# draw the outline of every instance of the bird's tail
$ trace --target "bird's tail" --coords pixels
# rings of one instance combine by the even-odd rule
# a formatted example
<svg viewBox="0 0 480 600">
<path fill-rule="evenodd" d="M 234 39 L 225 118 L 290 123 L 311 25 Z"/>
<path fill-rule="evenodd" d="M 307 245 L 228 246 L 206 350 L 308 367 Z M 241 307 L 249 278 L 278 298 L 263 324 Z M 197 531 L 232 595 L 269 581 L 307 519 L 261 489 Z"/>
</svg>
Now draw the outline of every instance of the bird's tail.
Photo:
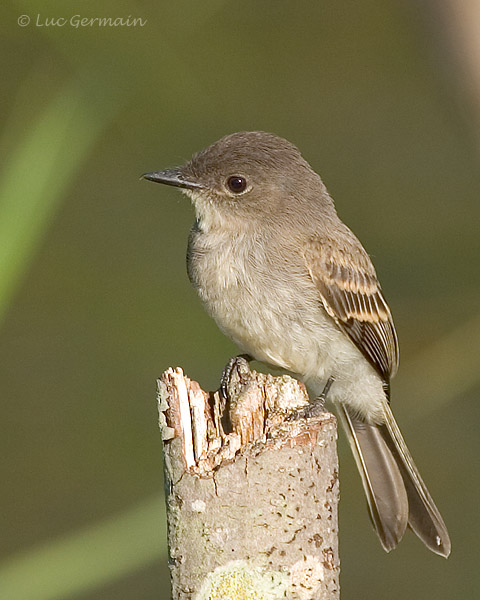
<svg viewBox="0 0 480 600">
<path fill-rule="evenodd" d="M 442 518 L 422 479 L 398 427 L 389 405 L 385 403 L 385 424 L 373 425 L 364 422 L 342 405 L 340 409 L 341 419 L 348 436 L 362 479 L 371 518 L 382 545 L 387 552 L 395 548 L 402 538 L 408 524 L 429 549 L 442 556 L 448 557 L 451 547 L 449 536 Z"/>
</svg>

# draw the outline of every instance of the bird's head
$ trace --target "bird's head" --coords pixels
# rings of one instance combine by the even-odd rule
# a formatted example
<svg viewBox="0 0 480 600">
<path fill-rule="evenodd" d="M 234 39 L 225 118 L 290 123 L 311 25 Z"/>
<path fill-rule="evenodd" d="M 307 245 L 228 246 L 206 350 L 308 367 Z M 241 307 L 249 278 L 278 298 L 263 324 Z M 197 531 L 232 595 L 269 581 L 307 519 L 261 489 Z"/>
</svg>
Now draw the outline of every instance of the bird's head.
<svg viewBox="0 0 480 600">
<path fill-rule="evenodd" d="M 198 153 L 185 165 L 171 169 L 143 174 L 144 179 L 178 187 L 192 199 L 198 218 L 205 228 L 219 226 L 223 228 L 239 227 L 239 223 L 258 226 L 259 221 L 293 218 L 295 214 L 308 215 L 322 199 L 332 203 L 320 178 L 307 163 L 296 146 L 284 139 L 266 132 L 237 132 L 224 137 Z M 307 210 L 298 211 L 298 202 L 305 206 Z"/>
</svg>

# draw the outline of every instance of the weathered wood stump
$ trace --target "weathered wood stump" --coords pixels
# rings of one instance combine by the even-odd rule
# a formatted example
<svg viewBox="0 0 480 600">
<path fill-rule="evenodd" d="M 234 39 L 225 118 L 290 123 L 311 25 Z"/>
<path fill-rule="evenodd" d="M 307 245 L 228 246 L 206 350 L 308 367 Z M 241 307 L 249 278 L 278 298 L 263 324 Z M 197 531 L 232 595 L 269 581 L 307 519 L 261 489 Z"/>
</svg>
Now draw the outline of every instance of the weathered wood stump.
<svg viewBox="0 0 480 600">
<path fill-rule="evenodd" d="M 275 377 L 252 371 L 247 366 L 234 369 L 228 388 L 229 405 L 225 406 L 218 393 L 208 394 L 185 376 L 180 368 L 167 370 L 158 382 L 160 424 L 163 440 L 170 566 L 173 600 L 217 600 L 249 599 L 330 600 L 339 598 L 339 563 L 337 533 L 338 473 L 335 417 L 327 412 L 311 419 L 285 420 L 292 410 L 306 405 L 308 398 L 304 385 L 287 376 Z"/>
</svg>

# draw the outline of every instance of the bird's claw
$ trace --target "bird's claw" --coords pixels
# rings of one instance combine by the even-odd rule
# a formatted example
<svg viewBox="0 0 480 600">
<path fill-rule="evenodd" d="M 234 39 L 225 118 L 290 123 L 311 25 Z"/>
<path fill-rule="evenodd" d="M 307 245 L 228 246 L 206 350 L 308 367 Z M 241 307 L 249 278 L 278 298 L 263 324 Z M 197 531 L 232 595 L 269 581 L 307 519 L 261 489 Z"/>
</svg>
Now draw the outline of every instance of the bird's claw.
<svg viewBox="0 0 480 600">
<path fill-rule="evenodd" d="M 330 377 L 327 382 L 321 394 L 308 404 L 291 412 L 286 419 L 288 421 L 294 421 L 302 419 L 307 419 L 321 416 L 325 409 L 325 402 L 329 391 L 335 378 Z"/>
<path fill-rule="evenodd" d="M 229 360 L 222 373 L 220 381 L 220 386 L 219 391 L 222 398 L 226 403 L 229 399 L 229 394 L 228 390 L 232 375 L 236 371 L 240 373 L 245 370 L 249 371 L 249 362 L 253 359 L 248 354 L 244 354 L 233 357 Z"/>
</svg>

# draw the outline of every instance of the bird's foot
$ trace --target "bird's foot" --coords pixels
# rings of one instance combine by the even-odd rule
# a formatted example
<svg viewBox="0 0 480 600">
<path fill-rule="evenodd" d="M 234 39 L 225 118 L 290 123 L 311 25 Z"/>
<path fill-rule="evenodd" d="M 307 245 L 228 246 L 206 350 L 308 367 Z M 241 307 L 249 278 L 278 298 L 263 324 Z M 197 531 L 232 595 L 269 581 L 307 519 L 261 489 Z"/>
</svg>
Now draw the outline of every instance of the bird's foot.
<svg viewBox="0 0 480 600">
<path fill-rule="evenodd" d="M 291 412 L 286 419 L 288 421 L 294 421 L 302 419 L 307 419 L 321 416 L 325 409 L 324 407 L 327 396 L 334 380 L 334 378 L 330 376 L 321 394 L 311 402 L 305 406 Z"/>
<path fill-rule="evenodd" d="M 229 399 L 229 393 L 228 391 L 230 382 L 233 374 L 237 372 L 241 378 L 242 373 L 249 372 L 250 370 L 249 363 L 253 358 L 247 354 L 243 354 L 231 358 L 225 367 L 221 375 L 219 392 L 222 398 L 226 403 Z"/>
</svg>

